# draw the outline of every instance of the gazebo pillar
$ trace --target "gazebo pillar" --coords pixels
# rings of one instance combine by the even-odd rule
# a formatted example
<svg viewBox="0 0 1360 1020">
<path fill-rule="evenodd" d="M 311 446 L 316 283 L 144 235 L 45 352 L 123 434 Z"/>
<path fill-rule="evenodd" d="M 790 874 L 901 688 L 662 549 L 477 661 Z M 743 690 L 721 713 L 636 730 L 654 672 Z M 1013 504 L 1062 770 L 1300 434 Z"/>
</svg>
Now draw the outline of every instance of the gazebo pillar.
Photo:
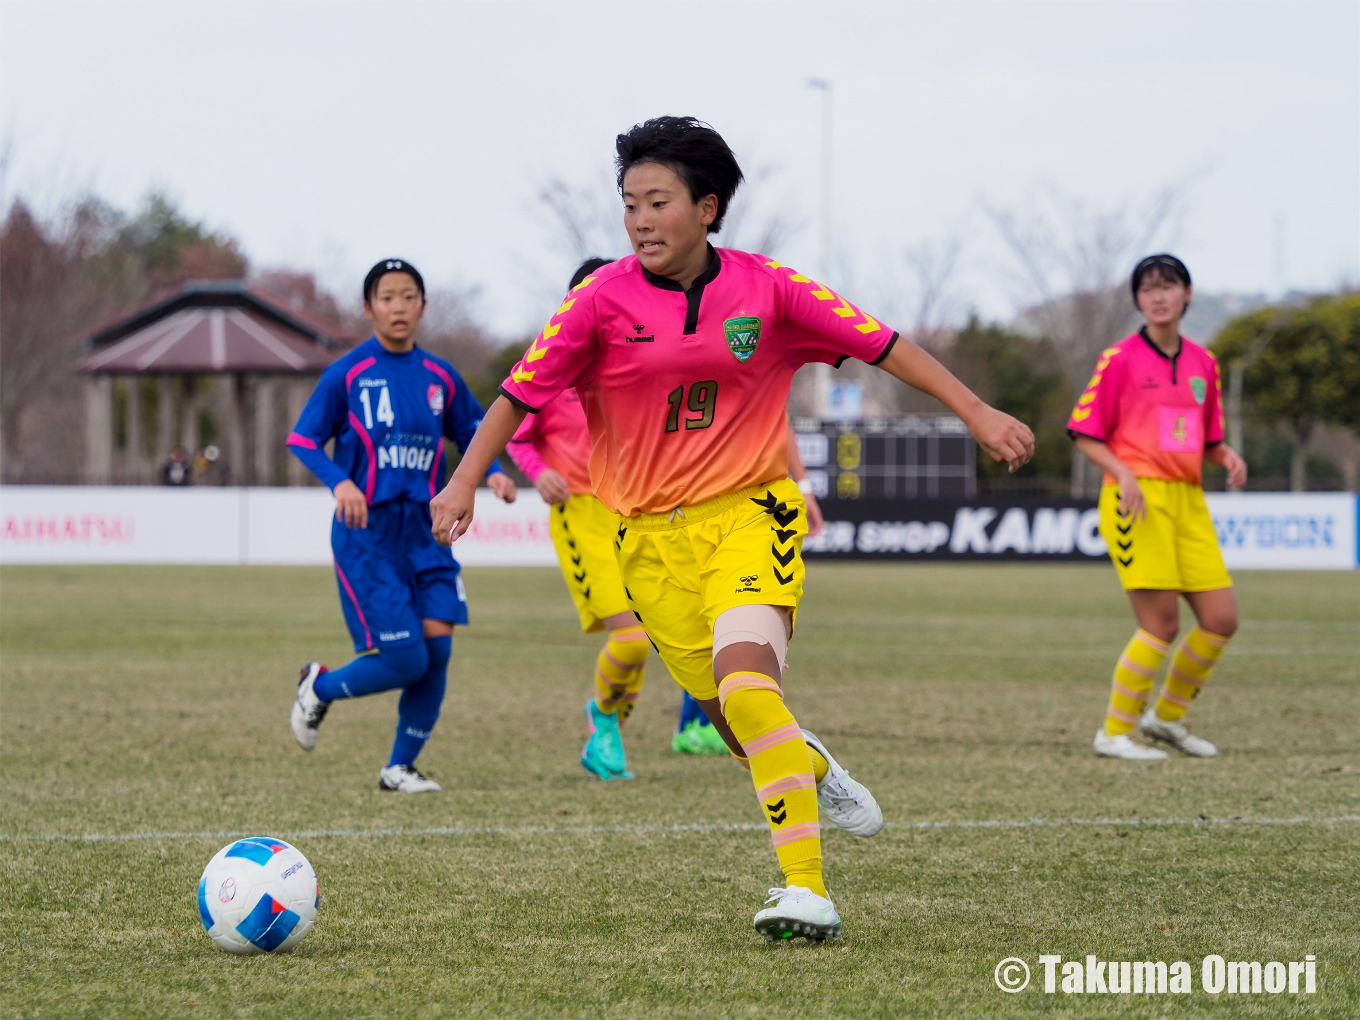
<svg viewBox="0 0 1360 1020">
<path fill-rule="evenodd" d="M 276 406 L 275 402 L 276 380 L 269 376 L 258 376 L 255 381 L 254 410 L 254 484 L 266 486 L 273 484 Z"/>
<path fill-rule="evenodd" d="M 143 482 L 143 451 L 141 381 L 140 376 L 133 375 L 126 378 L 127 422 L 126 447 L 124 461 L 125 480 L 134 484 Z"/>
<path fill-rule="evenodd" d="M 157 420 L 154 451 L 153 477 L 168 460 L 173 447 L 174 411 L 173 377 L 167 374 L 161 374 L 157 380 Z"/>
<path fill-rule="evenodd" d="M 181 414 L 180 447 L 185 451 L 186 457 L 191 460 L 198 448 L 199 437 L 198 420 L 200 397 L 197 377 L 186 375 L 183 379 L 184 396 L 181 406 Z"/>
<path fill-rule="evenodd" d="M 224 429 L 229 483 L 235 486 L 248 485 L 250 466 L 247 455 L 244 430 L 245 424 L 245 397 L 246 379 L 244 373 L 232 373 L 222 377 L 223 397 L 221 404 L 224 420 Z"/>
<path fill-rule="evenodd" d="M 89 375 L 86 380 L 85 391 L 86 415 L 85 469 L 86 482 L 90 484 L 108 484 L 111 479 L 113 455 L 113 395 L 112 378 L 107 375 Z"/>
</svg>

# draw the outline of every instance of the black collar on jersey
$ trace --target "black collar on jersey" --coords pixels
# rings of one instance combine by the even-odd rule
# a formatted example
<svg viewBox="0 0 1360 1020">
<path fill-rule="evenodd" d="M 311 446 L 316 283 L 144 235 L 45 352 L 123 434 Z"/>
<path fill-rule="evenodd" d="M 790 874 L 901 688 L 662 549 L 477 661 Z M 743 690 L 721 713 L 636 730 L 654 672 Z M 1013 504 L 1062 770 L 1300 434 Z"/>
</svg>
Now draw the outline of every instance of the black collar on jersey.
<svg viewBox="0 0 1360 1020">
<path fill-rule="evenodd" d="M 1177 384 L 1177 361 L 1183 351 L 1185 342 L 1184 337 L 1178 334 L 1178 347 L 1176 353 L 1169 355 L 1149 337 L 1146 324 L 1139 329 L 1139 335 L 1154 352 L 1170 363 L 1173 386 Z"/>
<path fill-rule="evenodd" d="M 684 335 L 694 335 L 697 331 L 697 322 L 702 295 L 705 287 L 717 277 L 721 268 L 721 260 L 715 248 L 708 243 L 709 263 L 707 269 L 694 280 L 689 290 L 685 292 L 678 282 L 666 277 L 660 276 L 642 267 L 642 271 L 647 282 L 658 288 L 687 293 L 687 311 L 684 330 Z"/>
</svg>

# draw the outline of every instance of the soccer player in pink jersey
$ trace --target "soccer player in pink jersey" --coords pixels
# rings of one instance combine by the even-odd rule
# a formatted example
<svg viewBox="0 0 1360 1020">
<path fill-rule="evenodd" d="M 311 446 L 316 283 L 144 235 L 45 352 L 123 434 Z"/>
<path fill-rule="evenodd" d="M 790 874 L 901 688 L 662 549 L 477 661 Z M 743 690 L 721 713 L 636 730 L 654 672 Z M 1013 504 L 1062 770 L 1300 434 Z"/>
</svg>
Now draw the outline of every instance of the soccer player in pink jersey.
<svg viewBox="0 0 1360 1020">
<path fill-rule="evenodd" d="M 605 780 L 634 778 L 628 768 L 621 732 L 638 701 L 650 646 L 644 629 L 630 610 L 612 546 L 617 520 L 592 493 L 589 473 L 590 437 L 580 398 L 574 389 L 568 389 L 534 415 L 526 416 L 507 447 L 508 454 L 550 506 L 550 530 L 562 572 L 586 634 L 605 629 L 609 637 L 598 657 L 594 674 L 595 693 L 585 708 L 589 736 L 579 757 L 585 769 Z M 727 743 L 689 692 L 684 690 L 679 722 L 671 747 L 678 753 L 728 755 Z M 806 499 L 810 536 L 818 533 L 823 521 L 795 443 L 789 442 L 789 472 Z M 569 291 L 613 260 L 593 258 L 581 263 L 569 282 Z"/>
<path fill-rule="evenodd" d="M 582 399 L 591 438 L 590 473 L 593 492 L 617 517 L 615 552 L 630 603 L 674 678 L 701 703 L 736 758 L 749 768 L 787 884 L 774 889 L 754 924 L 769 939 L 801 936 L 816 941 L 839 935 L 841 922 L 824 884 L 817 808 L 850 833 L 869 837 L 883 826 L 875 800 L 786 709 L 780 684 L 804 579 L 805 501 L 788 473 L 786 405 L 795 369 L 806 363 L 861 359 L 940 399 L 964 421 L 987 453 L 1017 469 L 1033 456 L 1033 435 L 1025 425 L 983 403 L 928 354 L 824 285 L 767 257 L 709 245 L 743 176 L 733 154 L 716 130 L 692 118 L 662 117 L 635 126 L 616 140 L 618 178 L 633 255 L 598 270 L 570 292 L 507 379 L 451 481 L 434 501 L 433 532 L 440 541 L 452 543 L 470 526 L 476 481 L 524 420 L 573 387 Z"/>
<path fill-rule="evenodd" d="M 1079 399 L 1067 426 L 1080 451 L 1105 471 L 1100 498 L 1100 527 L 1139 626 L 1116 664 L 1105 722 L 1092 744 L 1096 755 L 1142 761 L 1166 759 L 1165 750 L 1135 743 L 1129 735 L 1135 730 L 1197 758 L 1217 756 L 1215 744 L 1190 733 L 1181 721 L 1238 626 L 1237 605 L 1201 488 L 1201 466 L 1204 459 L 1226 468 L 1229 488 L 1242 488 L 1248 475 L 1245 461 L 1224 443 L 1219 367 L 1210 351 L 1180 335 L 1180 322 L 1192 296 L 1191 276 L 1180 259 L 1161 253 L 1141 260 L 1132 273 L 1133 300 L 1147 321 L 1139 331 L 1103 351 L 1087 388 Z M 1179 598 L 1184 596 L 1198 621 L 1174 655 L 1155 705 L 1146 706 L 1157 674 L 1179 630 Z"/>
</svg>

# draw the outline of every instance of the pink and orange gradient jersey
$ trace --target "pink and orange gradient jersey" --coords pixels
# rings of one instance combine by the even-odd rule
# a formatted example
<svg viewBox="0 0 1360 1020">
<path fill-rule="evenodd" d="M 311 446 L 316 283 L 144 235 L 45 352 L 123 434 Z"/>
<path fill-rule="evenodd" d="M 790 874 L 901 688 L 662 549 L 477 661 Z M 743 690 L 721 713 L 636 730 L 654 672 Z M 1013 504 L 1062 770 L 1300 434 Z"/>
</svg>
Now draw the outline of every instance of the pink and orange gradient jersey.
<svg viewBox="0 0 1360 1020">
<path fill-rule="evenodd" d="M 1222 442 L 1224 429 L 1218 361 L 1203 347 L 1183 337 L 1178 355 L 1169 357 L 1140 331 L 1104 350 L 1086 390 L 1079 399 L 1066 427 L 1070 433 L 1100 440 L 1139 477 L 1200 483 L 1203 454 L 1206 445 Z"/>
<path fill-rule="evenodd" d="M 569 293 L 500 390 L 518 406 L 536 413 L 569 387 L 579 391 L 591 436 L 590 475 L 593 491 L 609 509 L 624 516 L 665 512 L 786 476 L 788 468 L 785 408 L 794 371 L 807 362 L 839 363 L 850 356 L 874 364 L 886 357 L 898 335 L 818 282 L 762 256 L 726 249 L 711 250 L 710 266 L 686 293 L 674 282 L 646 271 L 634 255 L 603 267 Z"/>
<path fill-rule="evenodd" d="M 567 389 L 541 409 L 540 413 L 527 416 L 507 446 L 507 453 L 533 484 L 545 468 L 552 468 L 564 477 L 571 492 L 577 496 L 592 492 L 589 470 L 591 443 L 586 417 L 579 395 L 574 389 Z"/>
</svg>

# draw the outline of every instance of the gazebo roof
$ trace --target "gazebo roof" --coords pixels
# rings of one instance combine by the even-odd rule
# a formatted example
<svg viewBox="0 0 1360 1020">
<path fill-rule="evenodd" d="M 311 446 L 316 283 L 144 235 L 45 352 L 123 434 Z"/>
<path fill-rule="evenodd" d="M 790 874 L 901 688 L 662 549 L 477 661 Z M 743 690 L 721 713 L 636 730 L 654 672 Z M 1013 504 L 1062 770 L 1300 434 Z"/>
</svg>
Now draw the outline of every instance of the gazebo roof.
<svg viewBox="0 0 1360 1020">
<path fill-rule="evenodd" d="M 102 374 L 317 373 L 331 363 L 347 338 L 334 328 L 290 307 L 284 300 L 238 281 L 192 281 L 176 290 L 158 296 L 97 330 L 83 341 L 94 352 L 81 364 L 84 372 Z"/>
</svg>

